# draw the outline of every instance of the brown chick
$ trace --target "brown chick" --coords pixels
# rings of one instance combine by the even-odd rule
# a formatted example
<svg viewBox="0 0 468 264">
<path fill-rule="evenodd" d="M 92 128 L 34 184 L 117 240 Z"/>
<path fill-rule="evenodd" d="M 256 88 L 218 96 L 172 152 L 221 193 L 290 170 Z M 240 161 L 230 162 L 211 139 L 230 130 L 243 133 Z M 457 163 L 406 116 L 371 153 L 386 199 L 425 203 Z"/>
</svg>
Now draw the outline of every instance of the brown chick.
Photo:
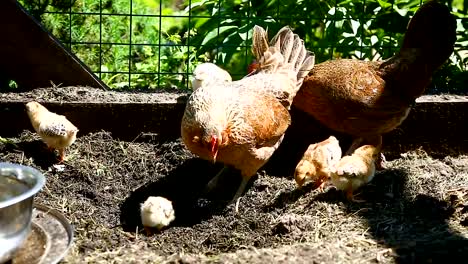
<svg viewBox="0 0 468 264">
<path fill-rule="evenodd" d="M 327 182 L 330 176 L 330 171 L 341 158 L 342 152 L 338 141 L 334 136 L 330 136 L 329 138 L 319 143 L 313 144 L 310 145 L 304 154 L 302 158 L 296 167 L 294 176 L 298 187 L 302 187 L 305 182 L 310 180 L 314 182 L 315 188 L 319 188 L 322 192 L 326 182 Z"/>
<path fill-rule="evenodd" d="M 291 122 L 288 110 L 297 91 L 302 83 L 302 80 L 314 65 L 314 57 L 306 51 L 302 40 L 287 27 L 282 28 L 268 45 L 266 30 L 255 25 L 253 39 L 253 52 L 263 54 L 259 61 L 261 65 L 258 71 L 254 74 L 237 81 L 222 84 L 204 85 L 194 91 L 188 99 L 181 125 L 181 133 L 183 141 L 188 149 L 193 153 L 206 160 L 217 161 L 240 170 L 243 180 L 234 197 L 233 201 L 242 195 L 248 181 L 269 159 L 281 142 L 285 132 Z"/>
<path fill-rule="evenodd" d="M 46 143 L 49 149 L 57 149 L 59 152 L 59 161 L 63 162 L 65 155 L 65 149 L 75 142 L 78 130 L 65 116 L 56 114 L 49 111 L 43 106 L 35 101 L 30 101 L 26 106 L 27 113 L 34 129 L 45 143 Z"/>
<path fill-rule="evenodd" d="M 384 61 L 364 61 L 353 59 L 336 59 L 317 64 L 304 80 L 302 87 L 295 97 L 293 105 L 297 108 L 309 114 L 330 129 L 353 136 L 355 141 L 345 154 L 351 154 L 358 147 L 364 144 L 370 144 L 377 146 L 381 140 L 381 135 L 391 131 L 400 125 L 406 118 L 416 98 L 422 95 L 433 74 L 449 57 L 453 50 L 456 37 L 456 21 L 446 6 L 435 1 L 426 1 L 415 14 L 408 25 L 401 48 L 397 54 L 391 58 Z"/>
<path fill-rule="evenodd" d="M 337 189 L 345 191 L 347 199 L 354 202 L 363 202 L 364 200 L 355 199 L 353 194 L 355 190 L 368 183 L 373 179 L 376 169 L 375 163 L 378 158 L 381 148 L 370 145 L 363 145 L 355 150 L 353 154 L 349 156 L 344 156 L 331 171 L 331 181 Z"/>
</svg>

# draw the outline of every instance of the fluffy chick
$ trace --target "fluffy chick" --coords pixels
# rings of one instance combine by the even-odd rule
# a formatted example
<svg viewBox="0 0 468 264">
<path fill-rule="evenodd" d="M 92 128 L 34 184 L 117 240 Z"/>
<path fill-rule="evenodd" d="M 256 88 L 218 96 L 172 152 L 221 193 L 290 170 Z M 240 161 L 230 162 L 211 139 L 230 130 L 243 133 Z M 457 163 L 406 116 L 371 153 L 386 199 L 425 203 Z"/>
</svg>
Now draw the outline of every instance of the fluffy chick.
<svg viewBox="0 0 468 264">
<path fill-rule="evenodd" d="M 330 168 L 333 168 L 337 162 L 341 159 L 342 152 L 338 141 L 335 136 L 331 136 L 326 140 L 315 144 L 311 144 L 306 151 L 297 166 L 294 175 L 296 182 L 299 188 L 307 181 L 313 181 L 315 185 L 315 188 L 323 189 L 326 182 L 330 176 Z"/>
<path fill-rule="evenodd" d="M 74 143 L 76 139 L 76 135 L 78 131 L 77 127 L 70 122 L 65 116 L 56 114 L 49 111 L 43 106 L 37 102 L 31 101 L 26 104 L 26 110 L 34 130 L 38 133 L 41 138 L 47 145 L 49 149 L 57 149 L 59 152 L 59 159 L 61 163 L 64 159 L 65 155 L 65 149 Z"/>
<path fill-rule="evenodd" d="M 343 157 L 336 165 L 336 167 L 331 170 L 331 180 L 337 189 L 345 191 L 347 199 L 354 202 L 363 202 L 364 200 L 355 199 L 353 194 L 355 190 L 368 183 L 373 179 L 376 169 L 376 162 L 379 157 L 380 148 L 372 145 L 363 145 L 355 150 L 352 155 Z"/>
<path fill-rule="evenodd" d="M 232 78 L 228 72 L 224 70 L 212 63 L 203 63 L 198 65 L 197 66 L 193 73 L 192 85 L 192 89 L 195 90 L 199 88 L 199 87 L 217 84 L 228 83 L 232 82 Z"/>
<path fill-rule="evenodd" d="M 152 235 L 152 228 L 156 228 L 158 231 L 167 226 L 175 219 L 175 213 L 171 201 L 163 197 L 157 196 L 149 196 L 145 202 L 141 204 L 140 210 L 140 214 L 142 223 L 147 235 Z"/>
</svg>

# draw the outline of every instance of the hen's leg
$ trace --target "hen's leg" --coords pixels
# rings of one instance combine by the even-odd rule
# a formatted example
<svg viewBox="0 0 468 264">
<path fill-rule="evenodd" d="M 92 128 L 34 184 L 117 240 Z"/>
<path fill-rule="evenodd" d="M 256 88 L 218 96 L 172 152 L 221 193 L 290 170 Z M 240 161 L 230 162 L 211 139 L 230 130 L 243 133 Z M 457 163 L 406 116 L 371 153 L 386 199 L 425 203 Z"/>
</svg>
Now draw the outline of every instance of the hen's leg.
<svg viewBox="0 0 468 264">
<path fill-rule="evenodd" d="M 382 148 L 382 137 L 381 135 L 377 135 L 372 137 L 366 138 L 367 144 L 370 144 L 381 150 Z M 385 169 L 385 164 L 386 160 L 384 154 L 380 152 L 376 160 L 375 159 L 376 169 L 379 170 Z"/>
<path fill-rule="evenodd" d="M 233 198 L 230 203 L 236 202 L 235 211 L 237 214 L 238 212 L 238 208 L 239 204 L 242 194 L 243 194 L 248 182 L 249 182 L 250 177 L 247 177 L 243 176 L 242 179 L 241 183 Z"/>
<path fill-rule="evenodd" d="M 209 192 L 215 188 L 218 184 L 219 180 L 223 174 L 224 174 L 228 167 L 226 166 L 224 166 L 207 184 L 205 189 L 207 193 L 208 192 Z"/>
<path fill-rule="evenodd" d="M 353 142 L 351 146 L 348 150 L 345 155 L 349 155 L 353 153 L 357 148 L 363 144 L 366 144 L 371 145 L 379 149 L 383 148 L 382 147 L 382 136 L 380 135 L 376 135 L 374 136 L 370 136 L 363 138 L 358 138 L 354 141 Z M 381 152 L 375 160 L 374 160 L 377 169 L 383 169 L 384 167 L 385 158 Z"/>
<path fill-rule="evenodd" d="M 343 156 L 351 155 L 358 147 L 360 147 L 363 141 L 363 138 L 357 138 L 355 139 L 354 139 L 351 145 L 348 149 L 344 154 Z"/>
</svg>

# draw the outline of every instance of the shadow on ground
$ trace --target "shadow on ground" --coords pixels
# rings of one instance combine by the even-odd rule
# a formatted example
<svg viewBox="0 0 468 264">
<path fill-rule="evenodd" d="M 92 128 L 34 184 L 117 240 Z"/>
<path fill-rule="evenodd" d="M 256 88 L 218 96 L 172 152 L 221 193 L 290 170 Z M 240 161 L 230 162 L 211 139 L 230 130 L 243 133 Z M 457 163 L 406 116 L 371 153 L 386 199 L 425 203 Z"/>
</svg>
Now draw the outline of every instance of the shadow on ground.
<svg viewBox="0 0 468 264">
<path fill-rule="evenodd" d="M 373 182 L 373 193 L 367 193 L 365 198 L 372 202 L 361 206 L 357 204 L 349 205 L 348 210 L 366 219 L 370 227 L 369 231 L 377 241 L 393 248 L 397 263 L 445 263 L 450 258 L 466 259 L 468 255 L 468 240 L 451 229 L 447 221 L 455 213 L 455 209 L 450 202 L 439 200 L 426 194 L 419 194 L 412 198 L 405 190 L 405 184 L 407 180 L 406 171 L 393 169 L 384 171 Z"/>
<path fill-rule="evenodd" d="M 382 244 L 393 249 L 395 261 L 397 263 L 446 263 L 450 258 L 459 259 L 468 259 L 468 239 L 452 230 L 447 221 L 455 212 L 453 201 L 445 201 L 420 193 L 413 198 L 406 188 L 407 174 L 404 170 L 396 169 L 388 169 L 378 173 L 373 181 L 363 189 L 359 196 L 367 202 L 361 203 L 349 203 L 341 192 L 331 188 L 326 191 L 317 195 L 310 201 L 311 205 L 318 201 L 329 203 L 344 203 L 349 214 L 357 215 L 366 220 L 369 226 L 369 232 L 377 243 Z M 272 203 L 264 207 L 264 211 L 269 211 L 278 208 L 282 208 L 294 203 L 309 192 L 313 186 L 309 184 L 303 188 L 281 193 Z M 468 211 L 468 207 L 462 210 Z"/>
<path fill-rule="evenodd" d="M 40 140 L 34 140 L 30 139 L 28 140 L 22 141 L 18 143 L 12 143 L 10 142 L 4 145 L 6 149 L 4 151 L 16 152 L 20 152 L 24 153 L 24 158 L 29 159 L 27 158 L 32 158 L 35 162 L 36 165 L 45 170 L 54 164 L 57 164 L 59 161 L 57 153 L 48 149 L 46 144 Z"/>
<path fill-rule="evenodd" d="M 212 177 L 216 175 L 223 167 L 221 164 L 213 165 L 212 163 L 197 158 L 193 158 L 185 161 L 184 163 L 173 170 L 165 177 L 153 182 L 148 183 L 132 192 L 122 205 L 120 209 L 121 213 L 120 220 L 125 231 L 134 231 L 137 226 L 141 227 L 140 212 L 140 204 L 144 202 L 149 196 L 162 196 L 172 201 L 174 209 L 176 213 L 176 219 L 171 226 L 192 226 L 199 223 L 203 220 L 222 213 L 229 204 L 237 189 L 241 181 L 241 177 L 237 170 L 228 169 L 220 180 L 219 185 L 214 189 L 209 191 L 205 189 L 206 185 Z M 252 185 L 252 180 L 248 187 Z"/>
<path fill-rule="evenodd" d="M 456 211 L 450 201 L 445 201 L 423 194 L 418 194 L 413 198 L 405 187 L 407 179 L 407 174 L 404 170 L 394 169 L 388 169 L 380 173 L 371 184 L 370 188 L 366 188 L 362 195 L 367 202 L 363 204 L 355 203 L 347 203 L 347 210 L 367 220 L 369 227 L 369 231 L 372 235 L 374 240 L 389 247 L 393 248 L 395 254 L 395 262 L 400 263 L 445 263 L 449 258 L 468 259 L 468 240 L 451 229 L 447 221 Z M 328 193 L 323 196 L 316 198 L 325 200 L 334 199 Z"/>
</svg>

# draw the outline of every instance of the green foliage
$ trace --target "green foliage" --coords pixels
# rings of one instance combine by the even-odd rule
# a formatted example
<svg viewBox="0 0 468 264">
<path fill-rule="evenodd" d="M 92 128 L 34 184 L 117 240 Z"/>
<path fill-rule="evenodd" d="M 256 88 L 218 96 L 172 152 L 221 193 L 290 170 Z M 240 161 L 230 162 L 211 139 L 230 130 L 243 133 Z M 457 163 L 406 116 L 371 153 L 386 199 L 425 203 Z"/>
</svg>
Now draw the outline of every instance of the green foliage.
<svg viewBox="0 0 468 264">
<path fill-rule="evenodd" d="M 317 62 L 335 58 L 353 58 L 367 60 L 385 59 L 393 55 L 398 48 L 409 20 L 420 4 L 421 0 L 371 0 L 363 1 L 341 0 L 204 0 L 101 0 L 75 0 L 69 5 L 59 4 L 68 1 L 52 0 L 19 0 L 23 5 L 42 22 L 48 30 L 64 43 L 111 87 L 115 89 L 173 87 L 185 88 L 188 84 L 188 77 L 198 63 L 208 60 L 223 66 L 237 79 L 245 75 L 247 66 L 252 60 L 250 49 L 252 28 L 256 24 L 266 28 L 273 33 L 286 24 L 291 26 L 305 41 L 308 48 L 315 53 Z M 468 63 L 468 36 L 465 32 L 468 27 L 467 0 L 453 0 L 448 2 L 458 19 L 458 39 L 454 55 L 434 79 L 434 87 L 431 92 L 466 92 L 464 85 Z M 69 11 L 94 14 L 69 14 Z"/>
</svg>

